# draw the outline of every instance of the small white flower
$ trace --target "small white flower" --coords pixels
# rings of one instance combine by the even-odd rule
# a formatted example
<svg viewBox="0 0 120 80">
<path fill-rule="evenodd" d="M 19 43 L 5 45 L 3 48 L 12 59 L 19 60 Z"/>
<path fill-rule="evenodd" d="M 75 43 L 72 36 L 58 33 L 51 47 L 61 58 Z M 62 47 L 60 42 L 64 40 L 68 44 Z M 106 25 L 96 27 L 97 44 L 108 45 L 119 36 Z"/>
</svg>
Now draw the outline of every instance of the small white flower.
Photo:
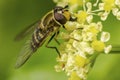
<svg viewBox="0 0 120 80">
<path fill-rule="evenodd" d="M 73 47 L 77 50 L 76 53 L 77 51 L 80 52 L 78 51 L 82 52 L 82 48 L 81 47 L 80 42 L 74 40 L 73 45 Z"/>
<path fill-rule="evenodd" d="M 86 5 L 88 14 L 90 11 L 91 13 L 92 7 L 92 3 L 91 2 L 87 2 Z"/>
<path fill-rule="evenodd" d="M 120 19 L 120 11 L 118 11 L 116 16 L 119 21 Z"/>
<path fill-rule="evenodd" d="M 73 47 L 75 48 L 79 47 L 79 42 L 75 40 L 73 42 Z"/>
<path fill-rule="evenodd" d="M 97 30 L 101 32 L 103 27 L 101 22 L 98 22 L 96 28 Z"/>
<path fill-rule="evenodd" d="M 68 54 L 68 56 L 66 66 L 68 67 L 73 66 L 74 62 L 74 56 L 72 54 Z"/>
<path fill-rule="evenodd" d="M 89 47 L 89 43 L 87 42 L 82 41 L 81 43 L 80 41 L 80 43 L 82 50 L 86 51 L 84 50 Z"/>
<path fill-rule="evenodd" d="M 91 23 L 93 19 L 93 15 L 88 15 L 88 17 L 86 19 L 88 23 Z"/>
<path fill-rule="evenodd" d="M 83 28 L 83 26 L 77 22 L 67 21 L 68 22 L 64 25 L 65 27 L 68 31 L 72 31 L 76 30 L 80 28 Z"/>
<path fill-rule="evenodd" d="M 91 55 L 92 54 L 94 53 L 94 49 L 90 47 L 89 47 L 85 49 L 87 53 Z"/>
<path fill-rule="evenodd" d="M 75 35 L 74 33 L 74 39 L 79 40 L 83 39 L 82 38 L 82 36 L 81 35 L 76 33 Z"/>
<path fill-rule="evenodd" d="M 80 42 L 79 44 L 79 48 L 77 48 L 78 52 L 75 53 L 77 53 L 81 55 L 81 56 L 85 58 L 86 54 L 84 53 L 93 54 L 94 50 L 90 47 L 89 43 L 85 42 Z"/>
<path fill-rule="evenodd" d="M 73 46 L 76 50 L 75 54 L 79 54 L 81 56 L 85 58 L 86 57 L 85 53 L 85 49 L 87 45 L 87 43 L 81 42 L 81 43 L 77 41 L 74 41 L 73 44 Z"/>
<path fill-rule="evenodd" d="M 75 52 L 75 48 L 74 50 L 73 47 L 69 42 L 68 44 L 66 44 L 65 52 L 70 53 L 71 53 L 71 54 Z"/>
<path fill-rule="evenodd" d="M 59 62 L 66 62 L 68 57 L 67 54 L 62 54 L 61 58 L 56 60 Z"/>
<path fill-rule="evenodd" d="M 78 68 L 76 71 L 79 77 L 83 79 L 84 80 L 86 80 L 86 73 L 84 68 Z"/>
<path fill-rule="evenodd" d="M 94 50 L 95 49 L 91 48 L 88 42 L 82 42 L 80 43 L 81 47 L 81 50 L 85 52 L 83 53 L 93 54 Z"/>
<path fill-rule="evenodd" d="M 111 51 L 112 47 L 112 45 L 107 45 L 109 46 L 105 47 L 104 52 L 107 54 Z"/>
<path fill-rule="evenodd" d="M 120 0 L 115 0 L 115 4 L 119 6 L 120 6 Z"/>
<path fill-rule="evenodd" d="M 116 16 L 119 10 L 118 8 L 113 8 L 112 11 L 113 15 Z"/>
<path fill-rule="evenodd" d="M 87 36 L 88 41 L 92 41 L 94 36 L 96 35 L 90 32 L 87 32 L 87 34 L 88 38 Z"/>
<path fill-rule="evenodd" d="M 75 60 L 74 59 L 74 55 L 70 54 L 68 54 L 67 64 L 66 62 L 65 66 L 65 70 L 67 74 L 68 77 L 71 73 L 72 72 L 73 72 Z"/>
<path fill-rule="evenodd" d="M 104 10 L 104 3 L 99 3 L 99 10 Z"/>
<path fill-rule="evenodd" d="M 83 57 L 86 58 L 86 55 L 84 51 L 80 49 L 75 53 L 78 54 Z"/>
<path fill-rule="evenodd" d="M 101 41 L 103 42 L 107 42 L 110 38 L 110 33 L 108 32 L 102 32 L 101 37 Z"/>
<path fill-rule="evenodd" d="M 107 19 L 109 12 L 106 12 L 106 11 L 102 13 L 101 16 L 101 20 L 105 21 Z"/>
<path fill-rule="evenodd" d="M 55 65 L 55 67 L 54 67 L 56 71 L 57 72 L 61 72 L 62 71 L 62 67 L 59 65 Z"/>
</svg>

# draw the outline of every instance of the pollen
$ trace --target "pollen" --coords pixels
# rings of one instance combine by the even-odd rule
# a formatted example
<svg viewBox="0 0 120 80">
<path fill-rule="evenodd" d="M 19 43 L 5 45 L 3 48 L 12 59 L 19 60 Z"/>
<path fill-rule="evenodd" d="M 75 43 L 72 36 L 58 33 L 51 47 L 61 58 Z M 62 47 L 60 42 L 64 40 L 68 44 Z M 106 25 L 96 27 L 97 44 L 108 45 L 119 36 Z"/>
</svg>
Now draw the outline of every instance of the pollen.
<svg viewBox="0 0 120 80">
<path fill-rule="evenodd" d="M 114 7 L 114 4 L 115 0 L 102 0 L 104 3 L 104 9 L 105 11 L 109 11 L 113 9 L 112 8 Z"/>
<path fill-rule="evenodd" d="M 71 74 L 69 79 L 67 80 L 83 80 L 81 79 L 80 78 L 74 70 L 72 73 L 73 74 Z"/>
<path fill-rule="evenodd" d="M 94 33 L 92 34 L 97 34 L 98 32 L 98 30 L 94 27 L 96 26 L 91 26 L 91 29 L 90 27 L 89 32 Z"/>
<path fill-rule="evenodd" d="M 75 58 L 75 65 L 77 65 L 79 67 L 83 67 L 86 61 L 87 60 L 83 57 L 79 55 L 76 55 Z"/>
<path fill-rule="evenodd" d="M 101 52 L 104 51 L 105 45 L 102 41 L 98 41 L 96 40 L 91 43 L 92 48 L 96 50 L 97 52 Z"/>
<path fill-rule="evenodd" d="M 83 11 L 80 11 L 79 13 L 75 15 L 77 17 L 77 21 L 80 23 L 85 23 L 87 16 L 87 12 Z"/>
</svg>

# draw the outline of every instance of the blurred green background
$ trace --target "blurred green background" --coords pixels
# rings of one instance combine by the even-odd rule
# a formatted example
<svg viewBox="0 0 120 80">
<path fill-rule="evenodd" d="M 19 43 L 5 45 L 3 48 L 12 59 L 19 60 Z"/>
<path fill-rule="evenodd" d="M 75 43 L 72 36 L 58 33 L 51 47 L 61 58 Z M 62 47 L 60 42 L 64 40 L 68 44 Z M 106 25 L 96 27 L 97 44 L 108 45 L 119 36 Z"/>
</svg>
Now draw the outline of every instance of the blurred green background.
<svg viewBox="0 0 120 80">
<path fill-rule="evenodd" d="M 14 39 L 14 38 L 16 35 L 17 34 L 26 27 L 35 21 L 39 19 L 47 12 L 52 9 L 55 5 L 52 1 L 53 0 L 0 0 L 0 80 L 27 80 L 25 79 L 32 80 L 67 80 L 67 78 L 64 73 L 59 73 L 55 72 L 54 67 L 54 66 L 56 63 L 56 57 L 57 55 L 55 51 L 50 49 L 46 49 L 44 46 L 40 48 L 36 54 L 32 56 L 28 62 L 22 67 L 19 69 L 14 69 L 14 65 L 16 61 L 16 58 L 18 54 L 23 46 L 27 38 L 19 42 L 15 42 Z M 98 57 L 96 62 L 93 68 L 88 77 L 88 80 L 120 80 L 120 54 L 113 54 L 115 53 L 107 55 L 103 54 L 102 54 Z M 105 31 L 109 31 L 111 34 L 111 40 L 108 42 L 116 45 L 120 45 L 120 21 L 117 21 L 115 17 L 111 17 L 113 16 L 111 14 L 108 19 L 110 19 L 108 21 L 104 22 L 104 29 Z"/>
</svg>

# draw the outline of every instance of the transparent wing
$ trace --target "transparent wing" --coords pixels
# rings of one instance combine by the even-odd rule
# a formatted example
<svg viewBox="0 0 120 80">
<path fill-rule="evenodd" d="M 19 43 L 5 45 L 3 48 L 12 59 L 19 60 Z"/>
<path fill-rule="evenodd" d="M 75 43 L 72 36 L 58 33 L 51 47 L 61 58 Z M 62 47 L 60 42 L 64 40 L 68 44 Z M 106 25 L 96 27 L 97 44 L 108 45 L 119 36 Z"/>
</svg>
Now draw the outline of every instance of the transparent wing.
<svg viewBox="0 0 120 80">
<path fill-rule="evenodd" d="M 28 41 L 28 43 L 27 41 L 25 45 L 18 56 L 15 66 L 15 68 L 18 68 L 22 66 L 31 56 L 34 52 L 31 47 L 31 43 L 30 45 L 31 40 Z"/>
<path fill-rule="evenodd" d="M 14 40 L 17 41 L 18 41 L 24 38 L 29 34 L 33 32 L 36 27 L 39 26 L 40 22 L 40 20 L 37 20 L 37 21 L 27 27 L 17 35 L 16 36 Z"/>
<path fill-rule="evenodd" d="M 31 47 L 31 39 L 28 41 L 27 41 L 25 45 L 22 49 L 19 55 L 18 56 L 15 66 L 15 68 L 18 68 L 22 66 L 31 56 L 34 52 L 32 48 Z M 26 28 L 15 37 L 15 40 L 18 41 L 22 39 L 26 36 L 31 33 L 34 33 L 32 32 L 36 29 L 35 28 L 39 26 L 40 22 L 40 20 L 39 20 L 35 22 Z"/>
</svg>

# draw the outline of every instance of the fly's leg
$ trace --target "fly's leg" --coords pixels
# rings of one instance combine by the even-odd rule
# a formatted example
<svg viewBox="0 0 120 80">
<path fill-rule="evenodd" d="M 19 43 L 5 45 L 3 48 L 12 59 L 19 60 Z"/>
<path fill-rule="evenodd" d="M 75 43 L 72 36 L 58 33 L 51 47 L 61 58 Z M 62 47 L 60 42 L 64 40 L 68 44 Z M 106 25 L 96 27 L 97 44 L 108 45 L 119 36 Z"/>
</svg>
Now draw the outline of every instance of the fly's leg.
<svg viewBox="0 0 120 80">
<path fill-rule="evenodd" d="M 57 47 L 47 45 L 51 42 L 51 40 L 54 38 L 56 40 L 58 40 L 53 37 L 57 36 L 56 35 L 56 33 L 54 33 L 47 43 L 46 46 L 48 48 L 55 49 L 57 52 L 60 58 L 60 53 L 57 48 Z"/>
<path fill-rule="evenodd" d="M 54 38 L 54 39 L 59 46 L 60 44 L 60 42 L 56 39 L 58 38 Z"/>
<path fill-rule="evenodd" d="M 60 43 L 57 39 L 57 37 L 59 33 L 59 30 L 55 35 L 54 39 L 59 46 L 60 44 Z"/>
</svg>

